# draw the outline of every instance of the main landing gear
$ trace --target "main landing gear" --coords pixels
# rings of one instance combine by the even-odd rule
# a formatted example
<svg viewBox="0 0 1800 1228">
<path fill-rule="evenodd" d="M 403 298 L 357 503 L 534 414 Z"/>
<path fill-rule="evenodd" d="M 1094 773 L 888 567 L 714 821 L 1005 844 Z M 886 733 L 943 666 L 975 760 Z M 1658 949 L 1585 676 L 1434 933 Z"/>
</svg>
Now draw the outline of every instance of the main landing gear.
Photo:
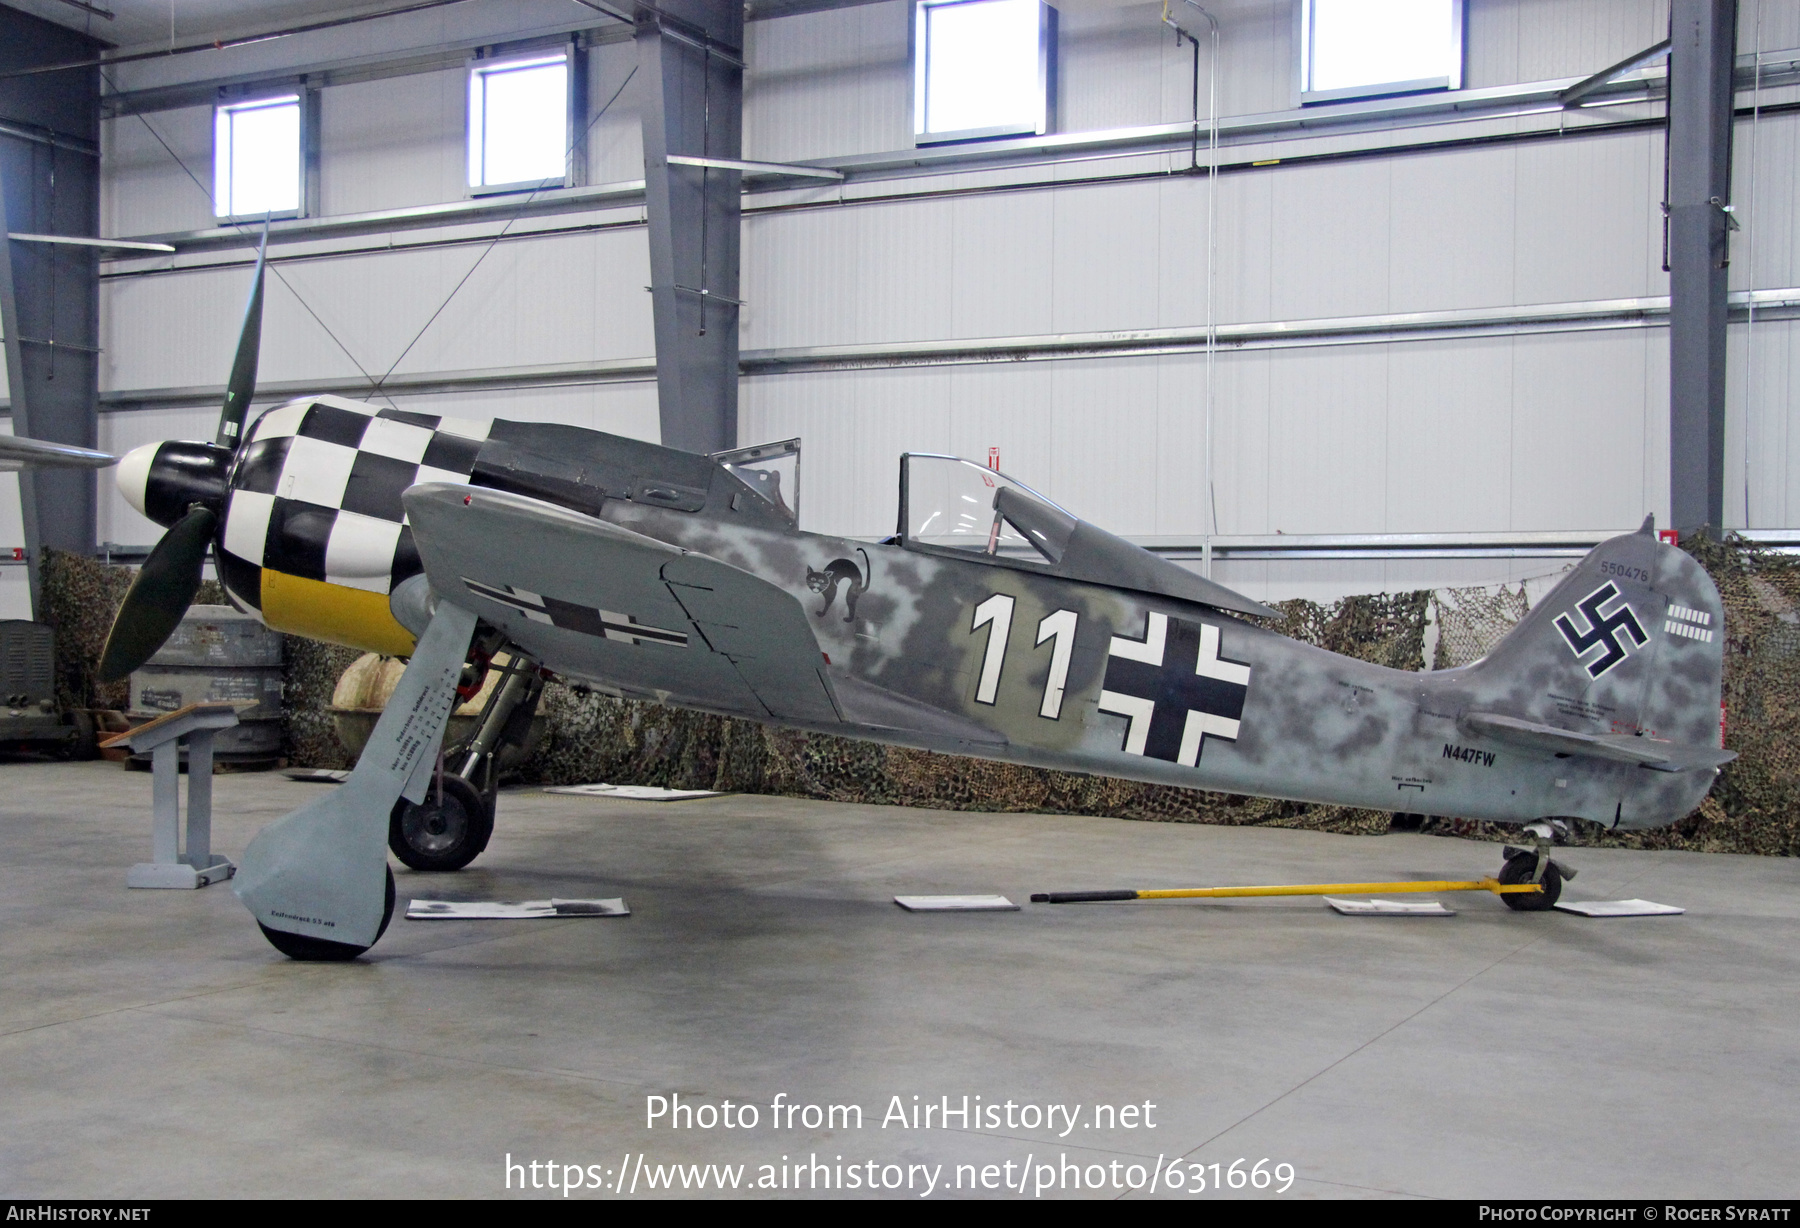
<svg viewBox="0 0 1800 1228">
<path fill-rule="evenodd" d="M 1509 908 L 1521 911 L 1547 911 L 1553 908 L 1559 898 L 1563 883 L 1574 878 L 1577 872 L 1552 860 L 1548 854 L 1558 834 L 1567 836 L 1569 826 L 1559 820 L 1549 819 L 1527 825 L 1522 830 L 1533 837 L 1534 846 L 1530 849 L 1509 846 L 1504 849 L 1505 863 L 1496 879 L 1503 885 L 1535 883 L 1542 887 L 1540 892 L 1505 893 L 1501 897 Z"/>
<path fill-rule="evenodd" d="M 390 814 L 389 848 L 402 863 L 418 871 L 456 871 L 466 866 L 485 849 L 493 831 L 499 779 L 499 760 L 503 750 L 525 743 L 545 683 L 536 662 L 514 650 L 482 711 L 471 739 L 441 751 L 438 767 L 421 804 L 398 798 Z M 458 694 L 465 698 L 479 690 L 488 671 L 492 653 L 478 653 L 476 665 Z"/>
</svg>

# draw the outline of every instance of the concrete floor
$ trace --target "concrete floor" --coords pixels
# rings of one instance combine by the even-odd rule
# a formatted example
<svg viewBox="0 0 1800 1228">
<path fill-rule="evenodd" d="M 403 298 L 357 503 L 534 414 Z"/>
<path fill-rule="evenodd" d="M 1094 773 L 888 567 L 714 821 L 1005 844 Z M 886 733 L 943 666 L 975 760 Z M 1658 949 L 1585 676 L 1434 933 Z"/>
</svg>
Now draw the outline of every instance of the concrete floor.
<svg viewBox="0 0 1800 1228">
<path fill-rule="evenodd" d="M 1686 917 L 1614 921 L 1511 913 L 1492 895 L 1454 895 L 1455 919 L 1340 918 L 1312 899 L 1049 907 L 1000 914 L 913 915 L 894 907 L 895 892 L 1003 892 L 1022 902 L 1034 889 L 1478 876 L 1498 868 L 1496 846 L 1409 834 L 1372 838 L 1048 816 L 966 814 L 740 796 L 664 805 L 509 792 L 488 853 L 457 875 L 397 874 L 400 899 L 623 895 L 629 920 L 395 922 L 382 943 L 355 965 L 296 965 L 276 955 L 226 886 L 191 892 L 126 890 L 125 868 L 148 855 L 150 778 L 115 765 L 9 764 L 0 778 L 0 1197 L 504 1194 L 507 1158 L 593 1166 L 587 1197 L 616 1198 L 620 1170 L 646 1185 L 665 1163 L 744 1164 L 746 1188 L 784 1157 L 857 1167 L 922 1194 L 929 1167 L 942 1164 L 934 1197 L 968 1195 L 988 1164 L 1035 1189 L 1063 1159 L 1110 1183 L 1182 1155 L 1185 1166 L 1267 1158 L 1297 1171 L 1289 1196 L 1794 1196 L 1800 1113 L 1800 862 L 1778 859 L 1575 849 L 1571 898 L 1645 897 L 1686 906 Z M 889 1104 L 967 1096 L 992 1104 L 1081 1106 L 1074 1130 L 882 1127 Z M 236 855 L 260 826 L 324 787 L 248 775 L 217 777 L 216 849 Z M 760 1106 L 754 1129 L 646 1128 L 646 1097 L 677 1094 L 687 1102 Z M 789 1103 L 862 1106 L 862 1129 L 771 1128 L 768 1106 L 781 1093 Z M 1150 1101 L 1155 1128 L 1093 1128 L 1092 1107 Z"/>
</svg>

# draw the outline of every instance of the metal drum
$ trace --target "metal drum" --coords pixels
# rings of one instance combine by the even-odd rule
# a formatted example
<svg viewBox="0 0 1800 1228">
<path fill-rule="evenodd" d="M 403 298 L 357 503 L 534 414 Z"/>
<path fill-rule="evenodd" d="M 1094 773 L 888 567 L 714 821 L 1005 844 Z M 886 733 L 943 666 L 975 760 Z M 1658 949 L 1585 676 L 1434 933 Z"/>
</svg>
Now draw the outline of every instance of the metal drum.
<svg viewBox="0 0 1800 1228">
<path fill-rule="evenodd" d="M 150 661 L 131 675 L 128 716 L 136 723 L 200 702 L 230 702 L 240 704 L 240 724 L 215 735 L 215 759 L 225 763 L 265 762 L 272 767 L 282 748 L 283 638 L 251 616 L 226 605 L 192 605 L 176 631 Z"/>
</svg>

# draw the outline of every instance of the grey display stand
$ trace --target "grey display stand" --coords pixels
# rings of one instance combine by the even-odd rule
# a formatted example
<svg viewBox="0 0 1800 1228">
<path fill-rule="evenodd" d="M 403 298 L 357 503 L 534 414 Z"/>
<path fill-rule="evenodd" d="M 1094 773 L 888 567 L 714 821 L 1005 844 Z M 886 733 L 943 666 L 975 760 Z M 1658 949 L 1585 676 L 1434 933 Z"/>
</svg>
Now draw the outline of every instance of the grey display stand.
<svg viewBox="0 0 1800 1228">
<path fill-rule="evenodd" d="M 102 746 L 126 745 L 135 753 L 152 754 L 153 795 L 152 861 L 135 865 L 127 872 L 128 888 L 194 889 L 234 876 L 234 863 L 210 851 L 213 749 L 214 732 L 238 725 L 237 708 L 232 703 L 202 703 L 189 705 L 107 740 Z M 188 809 L 185 853 L 179 846 L 180 809 L 179 788 L 180 744 L 185 738 L 188 752 Z"/>
</svg>

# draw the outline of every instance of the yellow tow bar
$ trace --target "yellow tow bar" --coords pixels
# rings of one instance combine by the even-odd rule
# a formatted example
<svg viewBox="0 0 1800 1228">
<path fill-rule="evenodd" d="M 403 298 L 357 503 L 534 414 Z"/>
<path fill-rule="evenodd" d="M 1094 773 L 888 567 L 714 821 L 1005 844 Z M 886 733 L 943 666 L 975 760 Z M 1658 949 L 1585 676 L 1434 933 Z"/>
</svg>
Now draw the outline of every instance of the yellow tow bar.
<svg viewBox="0 0 1800 1228">
<path fill-rule="evenodd" d="M 1420 893 L 1486 890 L 1496 894 L 1542 893 L 1542 886 L 1536 883 L 1502 884 L 1490 876 L 1475 880 L 1445 880 L 1224 887 L 1146 890 L 1112 890 L 1034 893 L 1031 902 L 1052 904 L 1131 901 L 1161 899 Z"/>
</svg>

